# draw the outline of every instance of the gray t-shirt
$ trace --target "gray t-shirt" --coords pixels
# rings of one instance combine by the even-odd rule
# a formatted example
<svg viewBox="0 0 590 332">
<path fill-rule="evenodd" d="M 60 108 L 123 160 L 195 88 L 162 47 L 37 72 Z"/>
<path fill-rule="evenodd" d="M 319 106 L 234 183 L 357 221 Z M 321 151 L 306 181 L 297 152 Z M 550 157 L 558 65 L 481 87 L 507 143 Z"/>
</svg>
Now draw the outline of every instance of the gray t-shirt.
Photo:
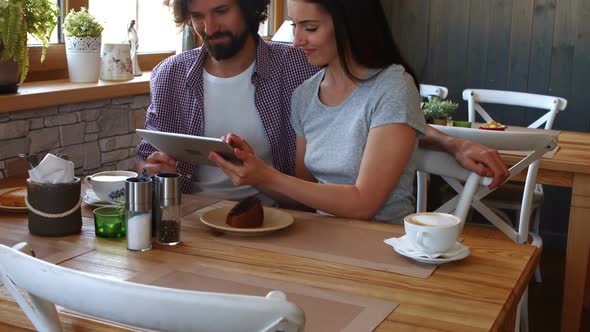
<svg viewBox="0 0 590 332">
<path fill-rule="evenodd" d="M 325 68 L 306 81 L 294 91 L 292 98 L 292 107 L 291 124 L 296 134 L 303 137 L 307 140 L 306 152 L 304 161 L 307 168 L 320 183 L 339 184 L 354 184 L 358 176 L 361 162 L 370 129 L 386 124 L 403 123 L 417 130 L 418 138 L 424 134 L 426 124 L 420 108 L 420 100 L 419 93 L 411 76 L 399 65 L 393 65 L 385 69 L 371 70 L 367 76 L 346 100 L 336 107 L 328 107 L 319 100 L 319 88 L 325 73 Z M 416 169 L 416 144 L 413 154 L 397 184 L 382 208 L 374 217 L 375 220 L 390 223 L 402 223 L 404 217 L 414 211 L 415 198 L 412 193 L 413 181 Z M 384 144 L 396 144 L 396 142 L 384 142 Z"/>
</svg>

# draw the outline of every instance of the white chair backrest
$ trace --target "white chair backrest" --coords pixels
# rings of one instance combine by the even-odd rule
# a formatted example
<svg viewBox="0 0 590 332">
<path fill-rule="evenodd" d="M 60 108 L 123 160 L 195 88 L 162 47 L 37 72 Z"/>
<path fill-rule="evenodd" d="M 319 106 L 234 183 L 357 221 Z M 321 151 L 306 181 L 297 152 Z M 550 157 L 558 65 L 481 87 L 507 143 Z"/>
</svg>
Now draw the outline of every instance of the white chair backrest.
<svg viewBox="0 0 590 332">
<path fill-rule="evenodd" d="M 463 91 L 463 99 L 468 102 L 468 120 L 472 122 L 476 122 L 476 111 L 486 122 L 493 121 L 490 116 L 480 104 L 484 103 L 518 106 L 542 109 L 549 111 L 528 126 L 530 128 L 538 128 L 545 123 L 544 129 L 552 129 L 557 112 L 565 110 L 567 104 L 567 100 L 557 97 L 527 93 L 496 90 L 472 89 L 467 89 Z"/>
<path fill-rule="evenodd" d="M 522 244 L 528 239 L 528 230 L 533 192 L 540 161 L 540 159 L 545 152 L 553 149 L 556 143 L 553 137 L 547 135 L 516 132 L 499 132 L 465 128 L 441 126 L 433 126 L 448 135 L 474 141 L 494 149 L 502 150 L 521 151 L 529 154 L 509 169 L 510 175 L 506 181 L 508 181 L 528 167 L 521 207 L 519 222 L 516 230 L 508 225 L 480 200 L 493 191 L 488 188 L 489 182 L 485 184 L 481 182 L 475 193 L 470 205 L 479 212 L 514 241 Z M 425 211 L 426 201 L 426 185 L 425 174 L 419 171 L 417 184 L 418 194 L 417 212 Z M 471 188 L 464 187 L 457 179 L 443 174 L 443 178 L 449 183 L 454 190 L 461 194 L 466 189 L 471 192 Z M 456 207 L 461 199 L 460 194 L 444 204 L 436 211 L 449 213 Z M 436 164 L 432 167 L 440 167 L 440 164 Z"/>
<path fill-rule="evenodd" d="M 0 244 L 0 275 L 6 287 L 38 330 L 43 331 L 62 331 L 55 304 L 88 315 L 137 327 L 165 331 L 302 331 L 306 320 L 303 311 L 296 305 L 287 301 L 284 292 L 270 292 L 266 297 L 200 292 L 152 286 L 110 279 L 61 267 L 35 258 L 22 252 L 30 252 L 30 247 L 24 242 L 12 248 Z M 29 293 L 30 305 L 19 291 L 19 288 Z"/>
<path fill-rule="evenodd" d="M 492 178 L 482 177 L 477 174 L 466 169 L 459 165 L 454 157 L 447 153 L 428 149 L 418 148 L 416 168 L 419 174 L 433 174 L 456 179 L 466 182 L 465 186 L 466 190 L 461 193 L 459 201 L 454 211 L 445 211 L 451 213 L 459 217 L 463 224 L 470 207 L 472 200 L 477 188 L 482 185 L 486 186 L 492 182 Z M 418 212 L 425 212 L 426 196 L 417 199 L 417 203 L 422 205 L 424 208 L 418 208 Z M 425 178 L 418 177 L 418 181 L 425 181 Z M 424 190 L 417 195 L 426 194 Z M 423 184 L 419 183 L 418 188 Z"/>
<path fill-rule="evenodd" d="M 446 87 L 433 85 L 424 84 L 420 84 L 420 96 L 426 98 L 430 99 L 429 100 L 433 97 L 437 97 L 441 99 L 446 99 L 446 98 L 448 94 L 448 90 Z"/>
</svg>

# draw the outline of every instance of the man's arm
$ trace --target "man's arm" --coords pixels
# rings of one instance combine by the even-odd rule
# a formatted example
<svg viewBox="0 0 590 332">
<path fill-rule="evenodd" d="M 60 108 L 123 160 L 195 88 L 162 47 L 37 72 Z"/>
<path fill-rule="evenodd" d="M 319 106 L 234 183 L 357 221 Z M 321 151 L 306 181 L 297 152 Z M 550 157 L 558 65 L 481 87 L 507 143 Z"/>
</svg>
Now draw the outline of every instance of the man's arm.
<svg viewBox="0 0 590 332">
<path fill-rule="evenodd" d="M 478 143 L 447 135 L 427 124 L 425 136 L 421 139 L 419 143 L 421 147 L 445 151 L 453 155 L 462 166 L 483 176 L 493 177 L 493 181 L 488 188 L 492 189 L 502 184 L 510 174 L 507 168 L 501 159 L 500 155 L 497 150 L 488 148 Z"/>
</svg>

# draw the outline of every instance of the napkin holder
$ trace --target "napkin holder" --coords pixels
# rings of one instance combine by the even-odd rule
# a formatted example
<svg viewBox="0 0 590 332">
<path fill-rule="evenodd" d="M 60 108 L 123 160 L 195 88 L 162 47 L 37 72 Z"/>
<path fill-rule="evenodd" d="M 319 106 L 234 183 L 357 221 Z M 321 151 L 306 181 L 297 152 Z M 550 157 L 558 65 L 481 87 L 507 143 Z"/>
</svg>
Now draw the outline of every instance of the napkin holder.
<svg viewBox="0 0 590 332">
<path fill-rule="evenodd" d="M 81 208 L 81 183 L 80 178 L 76 177 L 74 181 L 69 183 L 61 183 L 55 184 L 34 182 L 29 179 L 27 181 L 27 192 L 28 222 L 28 227 L 31 234 L 42 236 L 62 236 L 80 233 L 82 225 Z"/>
</svg>

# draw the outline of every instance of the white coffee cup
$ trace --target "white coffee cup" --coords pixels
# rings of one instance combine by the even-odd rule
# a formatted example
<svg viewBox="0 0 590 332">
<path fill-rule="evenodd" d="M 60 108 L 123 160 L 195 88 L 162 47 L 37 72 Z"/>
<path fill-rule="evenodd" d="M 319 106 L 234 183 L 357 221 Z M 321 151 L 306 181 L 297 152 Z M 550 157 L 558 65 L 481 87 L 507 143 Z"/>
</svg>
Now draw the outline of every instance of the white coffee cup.
<svg viewBox="0 0 590 332">
<path fill-rule="evenodd" d="M 102 201 L 112 202 L 113 201 L 124 201 L 124 196 L 118 199 L 114 200 L 109 197 L 109 194 L 117 190 L 121 190 L 125 188 L 125 179 L 132 177 L 137 177 L 138 173 L 130 171 L 106 171 L 102 172 L 96 173 L 86 178 L 89 185 L 94 191 L 97 197 Z"/>
<path fill-rule="evenodd" d="M 414 245 L 417 250 L 427 254 L 440 254 L 449 250 L 457 241 L 461 228 L 461 221 L 459 217 L 450 214 L 433 212 L 425 212 L 423 213 L 417 213 L 409 215 L 404 218 L 404 226 L 407 239 Z"/>
</svg>

